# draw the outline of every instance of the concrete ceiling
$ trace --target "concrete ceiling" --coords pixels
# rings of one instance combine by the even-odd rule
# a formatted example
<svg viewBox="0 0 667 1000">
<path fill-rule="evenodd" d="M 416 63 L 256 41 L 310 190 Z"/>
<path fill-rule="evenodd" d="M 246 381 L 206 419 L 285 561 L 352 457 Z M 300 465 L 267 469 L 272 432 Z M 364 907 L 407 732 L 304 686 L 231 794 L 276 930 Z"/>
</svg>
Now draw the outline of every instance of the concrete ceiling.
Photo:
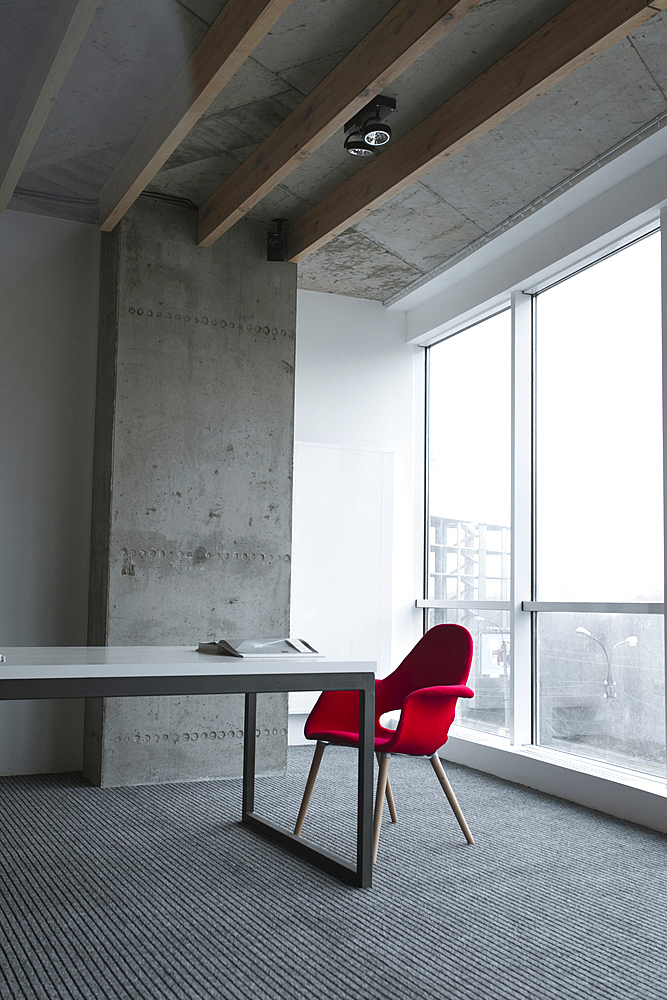
<svg viewBox="0 0 667 1000">
<path fill-rule="evenodd" d="M 663 13 L 575 73 L 299 264 L 299 287 L 382 300 L 392 295 L 489 231 L 667 109 L 667 16 Z M 19 189 L 49 194 L 54 200 L 23 194 L 14 196 L 9 207 L 96 223 L 99 190 L 223 6 L 222 0 L 103 0 L 21 178 Z M 147 190 L 201 204 L 394 4 L 396 0 L 295 0 L 155 177 Z M 396 98 L 398 107 L 390 122 L 398 138 L 567 5 L 566 0 L 482 0 L 475 10 L 382 92 Z M 4 135 L 55 0 L 0 0 L 0 135 Z M 277 216 L 296 219 L 362 166 L 342 151 L 342 132 L 326 142 L 248 214 L 264 225 Z"/>
</svg>

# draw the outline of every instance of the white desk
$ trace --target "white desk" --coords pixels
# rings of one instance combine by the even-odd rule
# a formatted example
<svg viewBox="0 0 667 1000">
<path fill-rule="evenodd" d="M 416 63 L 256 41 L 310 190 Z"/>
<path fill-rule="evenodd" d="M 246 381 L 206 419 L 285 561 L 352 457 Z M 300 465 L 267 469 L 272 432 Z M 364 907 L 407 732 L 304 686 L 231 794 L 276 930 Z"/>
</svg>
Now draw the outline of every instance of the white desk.
<svg viewBox="0 0 667 1000">
<path fill-rule="evenodd" d="M 246 659 L 199 654 L 189 647 L 0 647 L 7 661 L 0 664 L 0 700 L 235 693 L 245 693 L 242 822 L 343 879 L 362 887 L 370 887 L 372 879 L 372 818 L 375 662 L 365 661 L 332 661 L 325 658 L 276 656 Z M 312 690 L 359 690 L 359 731 L 357 837 L 357 860 L 355 866 L 254 813 L 256 720 L 256 697 L 259 692 L 307 691 Z"/>
</svg>

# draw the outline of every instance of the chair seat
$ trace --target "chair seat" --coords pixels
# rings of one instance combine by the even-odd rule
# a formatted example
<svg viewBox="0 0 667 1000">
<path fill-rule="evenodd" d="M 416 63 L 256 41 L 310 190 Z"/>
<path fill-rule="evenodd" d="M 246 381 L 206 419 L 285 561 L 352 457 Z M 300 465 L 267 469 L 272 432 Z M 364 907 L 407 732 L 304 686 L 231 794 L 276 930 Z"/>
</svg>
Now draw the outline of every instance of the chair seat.
<svg viewBox="0 0 667 1000">
<path fill-rule="evenodd" d="M 357 732 L 352 732 L 332 730 L 318 732 L 308 732 L 308 738 L 310 739 L 332 744 L 353 747 L 358 747 L 359 741 L 359 736 Z M 375 748 L 375 752 L 382 752 L 384 747 L 392 741 L 396 734 L 394 730 L 384 730 L 382 734 L 378 735 L 377 730 L 381 727 L 376 727 L 376 733 L 374 742 Z"/>
</svg>

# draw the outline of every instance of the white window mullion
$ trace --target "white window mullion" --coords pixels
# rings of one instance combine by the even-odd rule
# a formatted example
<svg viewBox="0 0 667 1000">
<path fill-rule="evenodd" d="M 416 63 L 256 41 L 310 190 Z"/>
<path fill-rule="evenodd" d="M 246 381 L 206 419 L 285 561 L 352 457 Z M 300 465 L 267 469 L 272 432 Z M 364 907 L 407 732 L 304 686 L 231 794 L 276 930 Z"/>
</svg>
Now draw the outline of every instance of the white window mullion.
<svg viewBox="0 0 667 1000">
<path fill-rule="evenodd" d="M 532 362 L 531 354 L 532 334 L 531 296 L 516 291 L 512 297 L 512 462 L 510 619 L 512 638 L 509 738 L 513 745 L 530 744 L 532 731 L 532 659 L 531 614 L 522 610 L 522 602 L 531 600 L 532 573 L 531 564 L 532 540 L 531 535 L 532 513 Z"/>
<path fill-rule="evenodd" d="M 663 412 L 663 481 L 667 470 L 667 324 L 667 207 L 663 207 L 661 211 L 661 271 L 662 313 L 662 390 Z M 664 595 L 665 607 L 667 611 L 667 488 L 663 491 L 665 564 Z M 666 645 L 665 668 L 665 730 L 667 746 L 667 621 L 665 621 L 664 633 Z"/>
</svg>

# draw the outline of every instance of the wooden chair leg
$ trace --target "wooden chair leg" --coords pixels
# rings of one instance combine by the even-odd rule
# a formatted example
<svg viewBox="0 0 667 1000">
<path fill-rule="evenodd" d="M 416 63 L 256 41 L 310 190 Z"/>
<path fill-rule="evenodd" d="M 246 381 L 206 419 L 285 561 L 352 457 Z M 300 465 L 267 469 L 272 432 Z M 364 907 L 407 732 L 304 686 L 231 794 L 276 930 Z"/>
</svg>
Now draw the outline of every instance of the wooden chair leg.
<svg viewBox="0 0 667 1000">
<path fill-rule="evenodd" d="M 387 775 L 386 796 L 392 823 L 397 823 L 398 820 L 393 793 L 389 778 Z"/>
<path fill-rule="evenodd" d="M 393 793 L 388 775 L 387 774 L 386 793 L 386 798 L 391 818 L 391 823 L 397 823 L 398 820 Z M 379 765 L 381 760 L 380 753 L 376 753 L 376 757 Z"/>
<path fill-rule="evenodd" d="M 318 741 L 316 745 L 302 801 L 294 831 L 296 836 L 300 836 L 303 825 L 314 786 L 321 762 L 326 743 Z"/>
<path fill-rule="evenodd" d="M 373 839 L 373 864 L 376 863 L 378 851 L 381 823 L 388 776 L 388 771 L 390 758 L 390 754 L 380 754 L 378 781 L 377 786 L 374 818 Z"/>
<path fill-rule="evenodd" d="M 437 753 L 430 758 L 431 763 L 442 788 L 457 819 L 466 839 L 469 844 L 474 844 L 474 839 L 469 828 Z"/>
</svg>

